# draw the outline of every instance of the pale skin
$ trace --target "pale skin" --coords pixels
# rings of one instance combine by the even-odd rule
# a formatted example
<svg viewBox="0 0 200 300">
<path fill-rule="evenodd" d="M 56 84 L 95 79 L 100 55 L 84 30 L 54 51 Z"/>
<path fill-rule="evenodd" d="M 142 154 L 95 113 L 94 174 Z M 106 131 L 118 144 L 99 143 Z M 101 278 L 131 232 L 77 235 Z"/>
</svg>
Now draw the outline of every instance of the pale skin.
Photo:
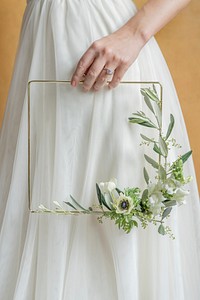
<svg viewBox="0 0 200 300">
<path fill-rule="evenodd" d="M 83 89 L 86 93 L 90 90 L 97 91 L 101 89 L 108 81 L 108 88 L 114 88 L 119 84 L 128 68 L 133 64 L 143 46 L 147 43 L 150 38 L 154 35 L 172 19 L 191 1 L 189 0 L 149 0 L 129 21 L 116 31 L 111 34 L 93 42 L 92 44 L 80 59 L 71 80 L 71 85 L 76 88 L 80 81 L 84 80 L 83 85 Z M 107 68 L 113 71 L 113 75 L 107 75 L 105 68 Z"/>
</svg>

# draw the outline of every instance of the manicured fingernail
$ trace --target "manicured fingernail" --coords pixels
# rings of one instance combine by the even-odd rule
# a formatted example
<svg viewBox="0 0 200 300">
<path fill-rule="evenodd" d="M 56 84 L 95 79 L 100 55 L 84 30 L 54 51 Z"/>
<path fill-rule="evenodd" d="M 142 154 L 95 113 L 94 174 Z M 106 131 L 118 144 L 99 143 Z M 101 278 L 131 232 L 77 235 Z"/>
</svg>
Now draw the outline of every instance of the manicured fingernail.
<svg viewBox="0 0 200 300">
<path fill-rule="evenodd" d="M 71 84 L 74 88 L 76 85 L 76 83 L 74 79 Z"/>
</svg>

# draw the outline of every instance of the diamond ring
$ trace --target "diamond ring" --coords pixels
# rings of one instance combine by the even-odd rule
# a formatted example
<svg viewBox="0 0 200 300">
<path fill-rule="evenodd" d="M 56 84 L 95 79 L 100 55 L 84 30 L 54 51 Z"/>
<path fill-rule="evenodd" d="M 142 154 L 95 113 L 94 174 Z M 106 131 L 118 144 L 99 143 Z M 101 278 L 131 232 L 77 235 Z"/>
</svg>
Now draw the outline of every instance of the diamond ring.
<svg viewBox="0 0 200 300">
<path fill-rule="evenodd" d="M 105 70 L 107 75 L 112 75 L 113 73 L 113 71 L 111 69 L 107 68 L 103 68 L 103 70 Z"/>
</svg>

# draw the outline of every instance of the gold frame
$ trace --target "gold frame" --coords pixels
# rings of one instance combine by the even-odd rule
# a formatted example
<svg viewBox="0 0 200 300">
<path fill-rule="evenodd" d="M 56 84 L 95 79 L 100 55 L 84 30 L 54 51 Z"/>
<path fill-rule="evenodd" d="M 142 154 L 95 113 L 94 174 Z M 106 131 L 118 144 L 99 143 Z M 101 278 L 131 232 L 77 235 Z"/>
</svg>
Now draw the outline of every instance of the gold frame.
<svg viewBox="0 0 200 300">
<path fill-rule="evenodd" d="M 31 130 L 30 125 L 30 116 L 31 118 L 30 105 L 31 98 L 30 96 L 31 84 L 34 83 L 46 83 L 70 84 L 71 81 L 69 80 L 30 80 L 28 83 L 28 208 L 31 213 L 42 213 L 42 211 L 36 210 L 32 210 L 31 207 L 31 178 L 30 174 L 31 170 L 31 161 L 30 157 L 31 153 L 30 146 L 31 141 L 30 138 L 30 134 Z M 151 85 L 155 84 L 160 86 L 160 98 L 161 104 L 162 106 L 163 88 L 159 81 L 121 81 L 120 84 L 134 84 L 132 85 L 139 84 L 147 84 Z M 76 215 L 76 211 L 67 211 L 67 213 L 62 212 L 64 213 L 62 214 L 71 215 Z M 84 81 L 79 82 L 82 84 L 83 82 Z M 56 213 L 56 210 L 53 212 Z M 78 213 L 80 214 L 80 210 Z"/>
</svg>

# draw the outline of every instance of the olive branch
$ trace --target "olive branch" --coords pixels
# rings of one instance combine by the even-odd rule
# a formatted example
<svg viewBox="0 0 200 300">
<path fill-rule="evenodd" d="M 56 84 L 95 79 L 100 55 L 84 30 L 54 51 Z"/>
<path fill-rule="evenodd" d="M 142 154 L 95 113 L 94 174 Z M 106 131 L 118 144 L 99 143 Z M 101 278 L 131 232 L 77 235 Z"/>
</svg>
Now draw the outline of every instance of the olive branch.
<svg viewBox="0 0 200 300">
<path fill-rule="evenodd" d="M 154 118 L 150 118 L 142 110 L 132 114 L 128 119 L 131 124 L 136 124 L 147 127 L 151 129 L 157 130 L 158 134 L 157 140 L 140 133 L 143 145 L 151 146 L 157 156 L 157 160 L 145 154 L 144 157 L 147 162 L 156 172 L 156 175 L 152 182 L 145 166 L 143 169 L 144 179 L 146 183 L 146 188 L 142 191 L 139 187 L 125 188 L 121 190 L 117 187 L 117 183 L 116 179 L 112 179 L 108 182 L 103 182 L 96 185 L 96 192 L 98 201 L 98 205 L 94 205 L 88 208 L 83 207 L 74 197 L 70 195 L 70 200 L 63 203 L 73 210 L 66 210 L 59 202 L 55 201 L 56 210 L 47 209 L 43 204 L 39 206 L 38 212 L 71 215 L 78 215 L 82 214 L 93 215 L 97 215 L 98 221 L 102 223 L 104 217 L 113 220 L 118 227 L 122 229 L 127 233 L 140 224 L 145 229 L 151 223 L 158 226 L 158 232 L 163 235 L 167 234 L 174 239 L 174 236 L 169 226 L 165 225 L 165 220 L 170 217 L 172 210 L 175 206 L 179 206 L 185 203 L 185 198 L 190 192 L 182 187 L 191 181 L 191 176 L 184 178 L 183 166 L 193 152 L 191 151 L 177 157 L 173 163 L 168 163 L 168 158 L 171 148 L 176 147 L 180 147 L 174 138 L 171 138 L 171 134 L 175 125 L 174 115 L 170 114 L 169 123 L 167 131 L 163 134 L 162 123 L 162 102 L 159 98 L 154 84 L 152 88 L 142 88 L 141 91 L 145 104 L 150 111 Z"/>
</svg>

